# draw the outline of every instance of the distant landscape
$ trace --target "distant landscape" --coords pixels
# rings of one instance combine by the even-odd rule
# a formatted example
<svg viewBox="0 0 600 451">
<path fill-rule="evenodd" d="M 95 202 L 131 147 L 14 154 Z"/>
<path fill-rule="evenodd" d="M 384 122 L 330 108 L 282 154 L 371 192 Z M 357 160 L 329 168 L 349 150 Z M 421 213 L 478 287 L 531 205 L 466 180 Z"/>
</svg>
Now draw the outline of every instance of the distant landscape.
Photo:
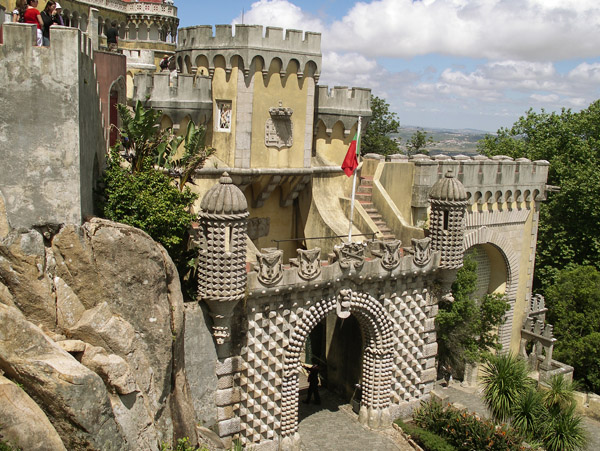
<svg viewBox="0 0 600 451">
<path fill-rule="evenodd" d="M 399 143 L 402 152 L 406 149 L 406 141 L 418 130 L 424 131 L 433 138 L 434 142 L 426 146 L 430 155 L 445 154 L 462 154 L 470 156 L 477 154 L 477 142 L 482 139 L 489 133 L 481 130 L 467 129 L 447 129 L 431 128 L 411 126 L 402 126 L 399 133 L 390 135 Z"/>
</svg>

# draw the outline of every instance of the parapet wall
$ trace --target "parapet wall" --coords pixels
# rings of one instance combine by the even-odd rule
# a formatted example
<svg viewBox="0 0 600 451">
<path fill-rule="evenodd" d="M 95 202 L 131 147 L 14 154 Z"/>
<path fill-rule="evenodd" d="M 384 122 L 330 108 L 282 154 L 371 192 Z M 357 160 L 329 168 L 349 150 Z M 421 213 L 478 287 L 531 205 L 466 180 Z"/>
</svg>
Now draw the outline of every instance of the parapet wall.
<svg viewBox="0 0 600 451">
<path fill-rule="evenodd" d="M 4 43 L 0 47 L 0 78 L 2 85 L 0 92 L 0 124 L 5 124 L 0 129 L 0 190 L 5 202 L 9 222 L 12 228 L 30 228 L 37 225 L 72 223 L 81 223 L 85 216 L 93 214 L 93 188 L 103 165 L 106 147 L 91 40 L 77 29 L 64 27 L 51 27 L 51 47 L 34 47 L 35 26 L 7 22 L 3 27 Z"/>
<path fill-rule="evenodd" d="M 409 158 L 402 156 L 396 157 L 392 155 L 391 162 L 414 163 L 414 175 L 412 207 L 427 207 L 428 197 L 428 191 L 438 179 L 442 178 L 447 171 L 451 170 L 463 184 L 467 193 L 469 203 L 474 204 L 532 201 L 543 201 L 546 197 L 546 183 L 548 175 L 549 164 L 546 160 L 534 161 L 524 158 L 515 159 L 505 156 L 495 156 L 491 158 L 479 155 L 472 157 L 461 155 L 450 156 L 442 155 L 431 157 L 424 155 L 416 155 Z"/>
<path fill-rule="evenodd" d="M 230 25 L 216 25 L 214 35 L 212 26 L 199 26 L 179 29 L 177 57 L 180 71 L 187 72 L 189 66 L 193 68 L 198 66 L 200 57 L 205 57 L 211 73 L 215 66 L 215 58 L 224 57 L 226 64 L 226 69 L 231 69 L 234 56 L 241 58 L 246 77 L 250 67 L 256 59 L 260 60 L 263 71 L 267 70 L 275 59 L 281 61 L 282 73 L 293 60 L 298 64 L 298 77 L 313 76 L 318 79 L 322 61 L 320 45 L 321 41 L 321 33 L 303 32 L 299 30 L 286 30 L 285 35 L 282 28 L 272 27 L 266 27 L 264 34 L 262 25 L 238 25 L 234 27 Z"/>
<path fill-rule="evenodd" d="M 333 127 L 339 120 L 343 123 L 346 136 L 349 133 L 351 128 L 356 124 L 358 116 L 363 117 L 363 128 L 367 125 L 372 114 L 371 109 L 371 90 L 366 88 L 350 88 L 343 86 L 336 86 L 330 90 L 328 86 L 317 86 L 316 98 L 317 120 L 321 120 L 325 125 L 328 135 L 332 132 Z"/>
<path fill-rule="evenodd" d="M 170 117 L 174 124 L 180 123 L 187 115 L 196 123 L 203 123 L 212 113 L 212 100 L 211 81 L 209 77 L 182 75 L 171 78 L 168 72 L 153 74 L 139 73 L 134 76 L 134 86 L 133 101 L 139 100 L 153 107 L 161 110 Z"/>
</svg>

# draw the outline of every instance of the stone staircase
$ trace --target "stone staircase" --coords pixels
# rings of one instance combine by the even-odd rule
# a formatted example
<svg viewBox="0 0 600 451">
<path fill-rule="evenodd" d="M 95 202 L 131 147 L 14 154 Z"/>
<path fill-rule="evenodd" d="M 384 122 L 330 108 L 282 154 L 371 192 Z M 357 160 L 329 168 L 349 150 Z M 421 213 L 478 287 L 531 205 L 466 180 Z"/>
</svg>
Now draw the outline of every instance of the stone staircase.
<svg viewBox="0 0 600 451">
<path fill-rule="evenodd" d="M 359 202 L 376 225 L 383 236 L 383 240 L 393 240 L 395 237 L 391 229 L 387 225 L 382 216 L 373 203 L 372 200 L 373 178 L 365 176 L 366 177 L 360 177 L 360 182 L 357 188 L 355 199 Z"/>
</svg>

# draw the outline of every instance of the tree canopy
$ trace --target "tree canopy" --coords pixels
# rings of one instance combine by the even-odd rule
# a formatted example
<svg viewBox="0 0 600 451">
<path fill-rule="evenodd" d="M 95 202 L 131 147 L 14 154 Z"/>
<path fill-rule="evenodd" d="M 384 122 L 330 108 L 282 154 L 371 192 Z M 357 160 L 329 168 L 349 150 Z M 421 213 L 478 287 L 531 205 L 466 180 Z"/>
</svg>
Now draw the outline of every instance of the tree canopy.
<svg viewBox="0 0 600 451">
<path fill-rule="evenodd" d="M 413 155 L 419 153 L 428 154 L 428 151 L 426 150 L 426 146 L 434 142 L 432 137 L 426 132 L 418 129 L 413 134 L 406 142 L 406 152 L 408 156 Z"/>
<path fill-rule="evenodd" d="M 371 95 L 371 105 L 372 115 L 361 142 L 362 154 L 375 153 L 383 155 L 398 153 L 399 149 L 398 144 L 388 135 L 398 132 L 400 125 L 396 113 L 389 111 L 390 106 L 384 99 Z"/>
<path fill-rule="evenodd" d="M 548 321 L 554 325 L 554 334 L 557 339 L 554 350 L 553 357 L 558 360 L 574 367 L 575 378 L 587 389 L 600 394 L 600 272 L 591 266 L 579 266 L 572 269 L 566 269 L 558 273 L 556 282 L 546 290 L 546 299 L 549 310 Z"/>
</svg>

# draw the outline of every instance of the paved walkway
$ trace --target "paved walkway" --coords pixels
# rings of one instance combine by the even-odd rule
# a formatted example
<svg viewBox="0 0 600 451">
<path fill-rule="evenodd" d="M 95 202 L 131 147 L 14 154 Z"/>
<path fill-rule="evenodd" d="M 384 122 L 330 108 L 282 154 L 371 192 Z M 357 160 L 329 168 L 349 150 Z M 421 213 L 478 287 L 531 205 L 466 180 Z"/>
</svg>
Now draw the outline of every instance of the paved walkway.
<svg viewBox="0 0 600 451">
<path fill-rule="evenodd" d="M 383 431 L 372 431 L 359 423 L 357 415 L 353 413 L 349 405 L 345 404 L 332 393 L 322 389 L 320 390 L 322 403 L 318 405 L 301 403 L 299 411 L 300 424 L 299 429 L 303 451 L 401 451 L 414 451 L 412 447 L 391 427 Z"/>
<path fill-rule="evenodd" d="M 489 418 L 491 416 L 484 404 L 478 390 L 473 388 L 463 388 L 457 383 L 453 383 L 450 387 L 446 388 L 436 386 L 435 391 L 443 395 L 448 395 L 449 401 L 454 404 L 458 403 L 461 406 L 466 408 L 470 411 L 475 412 L 481 416 Z M 600 422 L 590 418 L 584 417 L 583 423 L 588 435 L 588 442 L 587 451 L 600 451 Z"/>
</svg>

